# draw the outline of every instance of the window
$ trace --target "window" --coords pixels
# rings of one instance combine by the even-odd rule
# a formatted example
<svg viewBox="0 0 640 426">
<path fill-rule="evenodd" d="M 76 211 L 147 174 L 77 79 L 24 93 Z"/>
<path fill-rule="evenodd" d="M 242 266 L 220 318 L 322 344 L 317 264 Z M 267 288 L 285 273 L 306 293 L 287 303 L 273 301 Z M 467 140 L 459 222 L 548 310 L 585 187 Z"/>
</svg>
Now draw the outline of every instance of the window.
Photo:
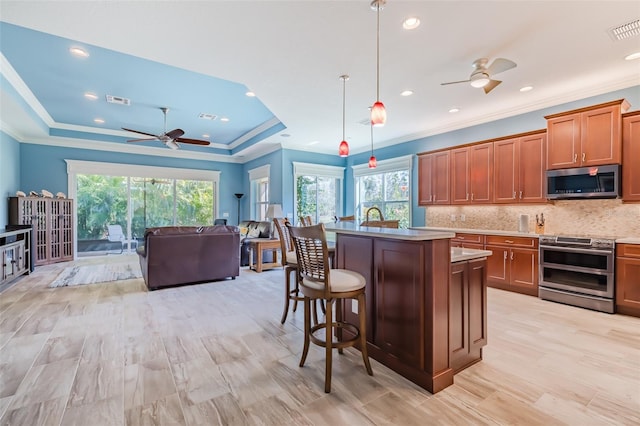
<svg viewBox="0 0 640 426">
<path fill-rule="evenodd" d="M 379 161 L 377 169 L 369 169 L 366 164 L 353 167 L 355 184 L 355 214 L 358 222 L 365 220 L 367 209 L 374 206 L 378 207 L 383 213 L 385 220 L 399 220 L 399 228 L 406 228 L 410 226 L 411 208 L 410 198 L 411 190 L 410 186 L 411 176 L 411 155 L 394 159 Z"/>
<path fill-rule="evenodd" d="M 270 165 L 265 165 L 249 171 L 251 207 L 251 220 L 263 221 L 266 220 L 266 214 L 269 203 L 269 181 Z"/>
<path fill-rule="evenodd" d="M 313 223 L 324 223 L 333 221 L 335 216 L 339 216 L 342 209 L 342 183 L 344 172 L 344 167 L 325 166 L 305 163 L 294 162 L 294 191 L 296 211 L 297 217 L 304 216 L 311 216 Z"/>
</svg>

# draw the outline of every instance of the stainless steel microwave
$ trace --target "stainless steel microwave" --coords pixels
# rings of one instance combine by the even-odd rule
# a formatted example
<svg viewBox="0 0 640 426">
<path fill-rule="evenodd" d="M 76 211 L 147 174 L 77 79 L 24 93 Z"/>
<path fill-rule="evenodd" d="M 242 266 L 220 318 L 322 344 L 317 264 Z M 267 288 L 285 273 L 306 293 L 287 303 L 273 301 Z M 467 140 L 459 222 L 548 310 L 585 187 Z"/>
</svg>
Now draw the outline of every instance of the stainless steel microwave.
<svg viewBox="0 0 640 426">
<path fill-rule="evenodd" d="M 605 166 L 597 166 L 555 170 L 550 170 L 546 172 L 547 180 L 547 199 L 553 199 L 599 198 L 616 198 L 620 196 L 620 165 L 607 165 Z"/>
</svg>

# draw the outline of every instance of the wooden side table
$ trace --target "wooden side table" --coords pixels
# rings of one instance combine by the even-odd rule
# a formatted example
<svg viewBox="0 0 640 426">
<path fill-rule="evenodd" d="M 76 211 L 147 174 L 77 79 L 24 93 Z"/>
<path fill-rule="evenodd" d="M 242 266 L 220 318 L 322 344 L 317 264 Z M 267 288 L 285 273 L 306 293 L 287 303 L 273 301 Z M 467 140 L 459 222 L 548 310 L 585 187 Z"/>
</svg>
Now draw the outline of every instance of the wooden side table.
<svg viewBox="0 0 640 426">
<path fill-rule="evenodd" d="M 249 268 L 259 273 L 266 269 L 270 269 L 282 266 L 280 262 L 278 262 L 278 253 L 281 247 L 280 240 L 267 238 L 254 238 L 249 241 L 250 246 L 249 257 Z M 272 250 L 273 262 L 267 263 L 263 263 L 262 259 L 264 250 Z M 253 262 L 255 257 L 255 263 Z"/>
</svg>

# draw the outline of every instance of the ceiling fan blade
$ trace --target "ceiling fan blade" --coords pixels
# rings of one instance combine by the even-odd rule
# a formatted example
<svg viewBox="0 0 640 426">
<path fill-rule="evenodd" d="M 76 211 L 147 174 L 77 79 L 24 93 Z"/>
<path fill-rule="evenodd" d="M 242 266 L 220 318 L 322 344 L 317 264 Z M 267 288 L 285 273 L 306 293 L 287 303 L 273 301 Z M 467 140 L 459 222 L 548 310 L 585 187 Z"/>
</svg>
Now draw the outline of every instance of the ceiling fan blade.
<svg viewBox="0 0 640 426">
<path fill-rule="evenodd" d="M 150 141 L 158 140 L 160 139 L 153 137 L 155 138 L 145 138 L 137 139 L 127 140 L 127 142 L 133 142 Z"/>
<path fill-rule="evenodd" d="M 467 83 L 471 81 L 472 80 L 464 80 L 460 81 L 456 81 L 452 82 L 441 83 L 441 85 L 446 85 L 462 83 Z"/>
<path fill-rule="evenodd" d="M 501 83 L 503 81 L 494 80 L 490 80 L 490 82 L 486 85 L 483 88 L 486 94 L 487 94 Z"/>
<path fill-rule="evenodd" d="M 487 69 L 487 70 L 490 75 L 494 75 L 508 70 L 516 67 L 517 65 L 516 63 L 510 60 L 502 58 L 496 58 L 493 62 Z"/>
<path fill-rule="evenodd" d="M 145 135 L 155 137 L 153 138 L 159 139 L 159 136 L 149 133 L 136 130 L 126 128 L 122 128 L 123 130 L 136 133 Z"/>
<path fill-rule="evenodd" d="M 185 132 L 181 129 L 178 128 L 165 133 L 165 136 L 167 136 L 171 139 L 175 139 L 181 137 Z"/>
<path fill-rule="evenodd" d="M 174 139 L 177 142 L 199 145 L 210 145 L 210 142 L 208 141 L 194 139 L 186 138 L 181 138 L 179 137 Z"/>
</svg>

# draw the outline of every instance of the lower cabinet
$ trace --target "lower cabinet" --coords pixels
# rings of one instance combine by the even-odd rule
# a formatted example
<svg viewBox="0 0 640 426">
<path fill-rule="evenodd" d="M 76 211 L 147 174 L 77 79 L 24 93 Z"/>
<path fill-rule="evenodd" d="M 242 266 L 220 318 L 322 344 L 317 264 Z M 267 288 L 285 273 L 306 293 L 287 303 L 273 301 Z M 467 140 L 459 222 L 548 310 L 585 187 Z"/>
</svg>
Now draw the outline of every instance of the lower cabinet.
<svg viewBox="0 0 640 426">
<path fill-rule="evenodd" d="M 628 244 L 617 244 L 616 249 L 616 312 L 640 317 L 640 245 Z"/>
<path fill-rule="evenodd" d="M 536 296 L 538 295 L 539 266 L 538 261 L 538 238 L 487 235 L 485 249 L 494 252 L 487 260 L 487 282 L 488 286 L 521 293 Z"/>
<path fill-rule="evenodd" d="M 480 234 L 460 233 L 456 233 L 455 237 L 451 239 L 451 247 L 458 247 L 475 249 L 484 250 L 484 235 Z"/>
<path fill-rule="evenodd" d="M 482 359 L 482 347 L 487 344 L 486 275 L 486 267 L 487 263 L 485 259 L 480 259 L 461 262 L 451 264 L 450 298 L 449 303 L 449 318 L 450 322 L 449 335 L 450 357 L 451 368 L 457 372 Z"/>
<path fill-rule="evenodd" d="M 0 258 L 1 264 L 0 285 L 0 291 L 4 290 L 10 282 L 22 275 L 30 273 L 30 266 L 31 229 L 26 229 L 16 231 L 0 232 Z"/>
</svg>

